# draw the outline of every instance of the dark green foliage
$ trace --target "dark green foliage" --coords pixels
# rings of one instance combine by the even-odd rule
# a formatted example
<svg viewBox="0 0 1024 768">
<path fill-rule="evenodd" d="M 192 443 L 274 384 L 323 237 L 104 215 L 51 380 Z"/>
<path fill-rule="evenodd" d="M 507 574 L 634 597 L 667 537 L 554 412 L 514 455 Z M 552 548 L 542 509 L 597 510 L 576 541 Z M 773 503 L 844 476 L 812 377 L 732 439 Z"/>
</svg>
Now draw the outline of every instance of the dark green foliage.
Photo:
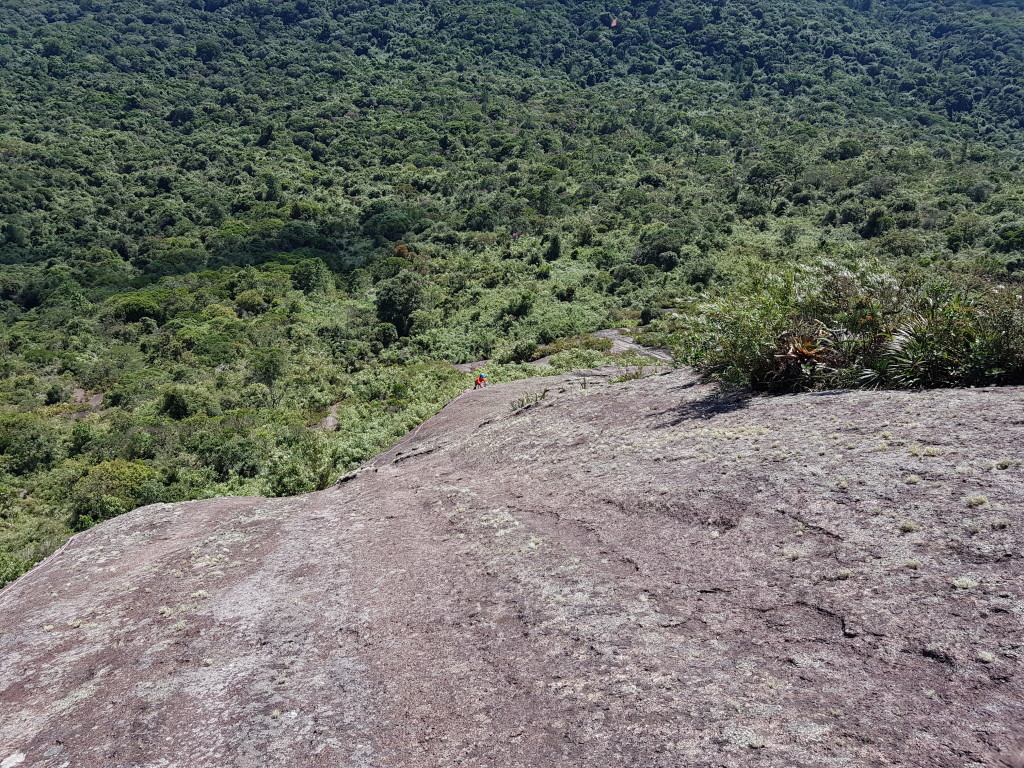
<svg viewBox="0 0 1024 768">
<path fill-rule="evenodd" d="M 334 282 L 332 275 L 324 262 L 320 259 L 310 259 L 299 262 L 292 272 L 292 281 L 296 289 L 300 290 L 307 294 L 327 292 Z"/>
<path fill-rule="evenodd" d="M 834 161 L 839 160 L 850 160 L 861 156 L 864 152 L 864 148 L 859 140 L 853 139 L 843 139 L 833 146 L 828 148 L 823 154 L 825 159 Z"/>
<path fill-rule="evenodd" d="M 376 305 L 377 315 L 382 323 L 392 324 L 400 336 L 407 336 L 412 324 L 412 314 L 423 305 L 426 283 L 421 276 L 413 272 L 403 271 L 393 277 L 379 283 L 376 287 Z"/>
<path fill-rule="evenodd" d="M 896 220 L 883 209 L 873 209 L 869 214 L 866 222 L 860 231 L 862 236 L 866 238 L 875 238 L 893 229 L 896 225 Z"/>
<path fill-rule="evenodd" d="M 193 387 L 175 386 L 163 391 L 158 412 L 174 420 L 182 420 L 200 414 L 211 414 L 216 410 L 208 394 L 201 389 Z"/>
<path fill-rule="evenodd" d="M 280 398 L 278 383 L 289 369 L 288 351 L 279 347 L 269 347 L 254 349 L 249 356 L 249 365 L 253 380 L 258 382 L 267 387 L 271 404 L 276 405 Z"/>
<path fill-rule="evenodd" d="M 507 317 L 515 319 L 520 319 L 526 317 L 530 312 L 533 307 L 537 297 L 535 293 L 529 290 L 523 290 L 517 292 L 504 307 L 501 314 Z"/>
<path fill-rule="evenodd" d="M 990 384 L 1024 384 L 1024 303 L 1008 293 L 999 294 L 952 291 L 947 288 L 928 295 L 887 334 L 885 343 L 877 359 L 869 362 L 862 376 L 868 384 L 908 388 L 925 387 L 970 386 Z"/>
<path fill-rule="evenodd" d="M 559 234 L 555 234 L 551 238 L 545 251 L 544 256 L 545 260 L 550 261 L 554 261 L 561 257 L 561 242 Z"/>
<path fill-rule="evenodd" d="M 999 233 L 995 246 L 998 251 L 1003 252 L 1024 252 L 1024 226 L 1007 229 Z"/>
<path fill-rule="evenodd" d="M 481 231 L 491 231 L 495 226 L 498 220 L 496 211 L 489 206 L 477 206 L 468 212 L 465 223 L 466 228 L 470 230 Z"/>
<path fill-rule="evenodd" d="M 785 170 L 782 166 L 776 163 L 757 163 L 749 171 L 746 178 L 746 182 L 755 192 L 758 197 L 766 200 L 769 207 L 773 204 L 776 197 L 786 186 L 790 180 L 786 175 Z"/>
<path fill-rule="evenodd" d="M 223 49 L 220 43 L 215 40 L 204 40 L 196 43 L 196 55 L 202 62 L 210 62 L 220 57 L 223 53 Z"/>
<path fill-rule="evenodd" d="M 652 265 L 664 271 L 670 270 L 678 265 L 680 252 L 687 246 L 684 236 L 681 232 L 668 228 L 663 228 L 648 232 L 641 236 L 639 245 L 633 254 L 634 261 L 641 265 Z"/>
<path fill-rule="evenodd" d="M 235 298 L 235 305 L 241 310 L 250 314 L 258 314 L 268 309 L 268 305 L 265 301 L 261 292 L 254 289 L 250 289 L 238 293 Z"/>
<path fill-rule="evenodd" d="M 526 362 L 534 358 L 537 350 L 537 344 L 533 342 L 525 340 L 519 340 L 498 351 L 495 357 L 496 362 L 505 364 L 508 363 L 519 363 Z"/>
<path fill-rule="evenodd" d="M 362 229 L 365 234 L 383 240 L 393 241 L 401 239 L 404 235 L 415 227 L 419 218 L 418 213 L 415 208 L 394 200 L 385 199 L 375 201 L 366 206 L 361 214 Z"/>
</svg>

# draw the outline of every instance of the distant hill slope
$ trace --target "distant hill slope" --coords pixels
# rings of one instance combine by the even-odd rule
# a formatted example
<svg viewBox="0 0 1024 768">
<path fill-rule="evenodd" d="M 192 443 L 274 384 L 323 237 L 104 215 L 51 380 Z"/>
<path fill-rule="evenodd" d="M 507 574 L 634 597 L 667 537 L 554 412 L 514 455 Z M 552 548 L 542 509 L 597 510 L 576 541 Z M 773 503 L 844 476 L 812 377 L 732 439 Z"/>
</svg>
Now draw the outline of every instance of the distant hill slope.
<svg viewBox="0 0 1024 768">
<path fill-rule="evenodd" d="M 0 762 L 42 768 L 62 766 L 561 766 L 990 766 L 1011 747 L 1024 714 L 1024 683 L 1020 675 L 1024 485 L 1018 449 L 1024 390 L 1016 388 L 918 392 L 838 392 L 749 400 L 722 399 L 684 371 L 615 384 L 607 371 L 525 381 L 465 394 L 367 469 L 335 489 L 283 500 L 228 498 L 143 508 L 84 532 L 56 557 L 0 593 Z"/>
<path fill-rule="evenodd" d="M 1021 8 L 1014 2 L 871 0 L 730 0 L 633 3 L 618 10 L 593 0 L 513 2 L 224 1 L 200 2 L 30 0 L 0 8 L 0 154 L 9 172 L 0 184 L 0 263 L 66 258 L 100 260 L 112 252 L 151 275 L 182 272 L 302 249 L 331 254 L 337 267 L 359 266 L 368 254 L 360 236 L 396 238 L 440 221 L 468 231 L 491 231 L 498 222 L 521 232 L 536 226 L 525 206 L 547 217 L 564 204 L 577 214 L 595 203 L 643 206 L 600 183 L 576 193 L 571 182 L 580 172 L 599 177 L 633 159 L 693 158 L 706 186 L 713 187 L 730 165 L 726 157 L 702 169 L 700 157 L 768 148 L 780 135 L 817 154 L 816 138 L 857 140 L 875 148 L 926 136 L 953 154 L 984 158 L 987 150 L 962 146 L 964 139 L 1007 151 L 1018 163 L 1024 116 L 1024 29 Z M 497 183 L 523 202 L 491 199 Z M 444 243 L 452 230 L 435 228 L 425 239 Z M 461 221 L 473 206 L 487 208 Z"/>
</svg>

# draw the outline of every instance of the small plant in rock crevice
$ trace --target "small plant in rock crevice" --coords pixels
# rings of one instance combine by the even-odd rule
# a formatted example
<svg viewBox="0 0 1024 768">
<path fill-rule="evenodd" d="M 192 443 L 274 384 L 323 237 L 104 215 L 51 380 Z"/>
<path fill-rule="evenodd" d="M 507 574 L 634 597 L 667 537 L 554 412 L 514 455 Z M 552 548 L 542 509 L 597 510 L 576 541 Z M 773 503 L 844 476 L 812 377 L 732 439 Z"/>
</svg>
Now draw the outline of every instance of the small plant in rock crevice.
<svg viewBox="0 0 1024 768">
<path fill-rule="evenodd" d="M 510 408 L 513 414 L 524 410 L 537 404 L 546 399 L 549 389 L 544 389 L 542 392 L 526 395 L 510 402 Z"/>
</svg>

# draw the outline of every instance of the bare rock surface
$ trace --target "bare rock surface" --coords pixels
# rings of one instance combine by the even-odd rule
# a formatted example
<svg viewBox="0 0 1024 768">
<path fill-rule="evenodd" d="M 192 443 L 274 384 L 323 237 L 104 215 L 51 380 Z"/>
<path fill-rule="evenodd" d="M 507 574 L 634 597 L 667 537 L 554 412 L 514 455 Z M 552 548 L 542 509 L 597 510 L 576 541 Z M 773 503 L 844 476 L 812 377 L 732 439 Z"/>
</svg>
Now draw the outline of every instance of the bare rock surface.
<svg viewBox="0 0 1024 768">
<path fill-rule="evenodd" d="M 143 508 L 79 535 L 65 550 L 0 593 L 0 764 L 43 768 L 327 766 L 519 768 L 736 766 L 993 766 L 1010 757 L 1024 721 L 1024 568 L 1024 467 L 1020 462 L 1024 391 L 1012 388 L 910 393 L 860 391 L 745 400 L 718 397 L 686 370 L 620 383 L 610 381 L 617 369 L 518 382 L 468 393 L 334 490 L 287 499 L 226 498 Z M 510 408 L 545 389 L 548 394 L 530 406 Z"/>
<path fill-rule="evenodd" d="M 100 410 L 102 406 L 105 396 L 103 393 L 97 393 L 89 394 L 84 388 L 75 388 L 72 393 L 70 402 L 81 407 L 71 414 L 72 418 L 81 419 Z M 0 768 L 9 768 L 1 763 Z"/>
<path fill-rule="evenodd" d="M 485 366 L 490 361 L 486 360 L 477 361 L 466 363 L 456 364 L 452 366 L 460 372 L 468 374 L 475 372 L 476 370 Z"/>
<path fill-rule="evenodd" d="M 339 425 L 337 416 L 338 410 L 342 403 L 337 403 L 330 406 L 328 410 L 327 415 L 311 428 L 315 430 L 332 431 L 336 431 Z"/>
</svg>

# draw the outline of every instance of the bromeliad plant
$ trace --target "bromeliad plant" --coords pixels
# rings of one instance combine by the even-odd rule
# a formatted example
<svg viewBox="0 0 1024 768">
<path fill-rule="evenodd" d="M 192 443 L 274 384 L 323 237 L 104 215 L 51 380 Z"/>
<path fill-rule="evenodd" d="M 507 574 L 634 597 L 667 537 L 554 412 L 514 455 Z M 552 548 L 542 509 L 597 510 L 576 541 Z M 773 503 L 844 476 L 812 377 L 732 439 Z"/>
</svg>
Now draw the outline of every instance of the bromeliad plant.
<svg viewBox="0 0 1024 768">
<path fill-rule="evenodd" d="M 903 388 L 963 386 L 1024 383 L 1024 298 L 1011 289 L 962 281 L 935 280 L 919 288 L 874 265 L 857 272 L 824 262 L 812 269 L 793 269 L 787 276 L 771 275 L 735 284 L 725 294 L 675 322 L 671 335 L 679 358 L 728 383 L 774 393 L 860 386 Z"/>
<path fill-rule="evenodd" d="M 877 358 L 861 373 L 865 384 L 909 388 L 1021 383 L 1024 378 L 1024 303 L 1018 295 L 1004 289 L 977 294 L 957 293 L 925 296 L 917 313 L 908 313 L 888 335 Z"/>
</svg>

